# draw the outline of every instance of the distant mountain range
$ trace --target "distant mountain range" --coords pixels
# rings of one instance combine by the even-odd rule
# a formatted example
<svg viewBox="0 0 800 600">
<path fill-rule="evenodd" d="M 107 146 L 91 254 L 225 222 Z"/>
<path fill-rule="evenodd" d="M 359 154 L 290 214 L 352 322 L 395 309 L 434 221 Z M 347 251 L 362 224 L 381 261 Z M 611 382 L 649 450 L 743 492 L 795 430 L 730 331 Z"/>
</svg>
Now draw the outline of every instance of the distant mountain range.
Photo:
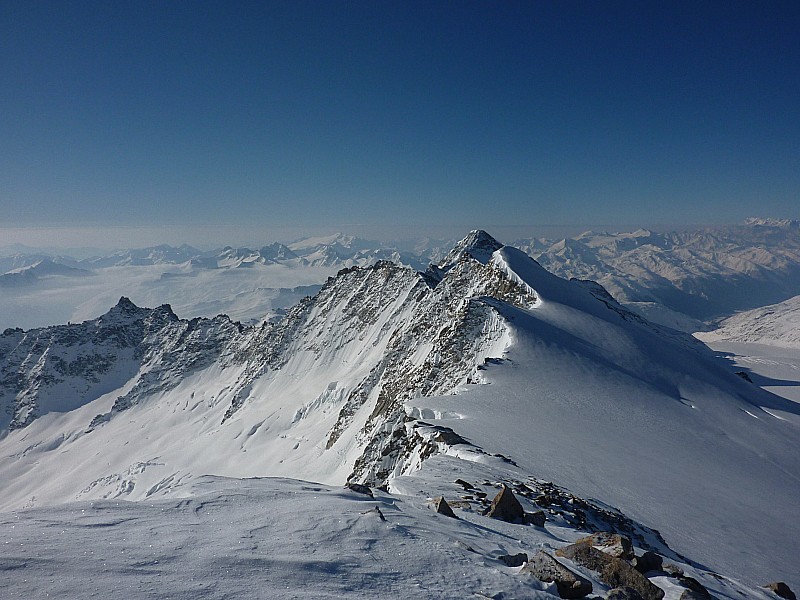
<svg viewBox="0 0 800 600">
<path fill-rule="evenodd" d="M 626 531 L 641 551 L 651 549 L 691 567 L 712 590 L 734 589 L 727 576 L 753 584 L 781 577 L 795 585 L 794 557 L 800 555 L 797 533 L 786 524 L 800 521 L 800 456 L 800 412 L 795 404 L 773 395 L 732 374 L 707 348 L 686 334 L 651 323 L 620 304 L 597 282 L 556 277 L 519 249 L 499 243 L 483 231 L 474 231 L 454 246 L 441 261 L 422 271 L 388 261 L 345 268 L 279 318 L 245 327 L 226 317 L 179 319 L 168 306 L 142 309 L 124 297 L 104 315 L 86 322 L 30 330 L 10 329 L 0 335 L 0 468 L 2 509 L 47 506 L 64 502 L 108 499 L 152 502 L 178 495 L 210 475 L 242 478 L 268 475 L 334 484 L 365 484 L 424 503 L 433 489 L 451 489 L 465 476 L 486 489 L 496 480 L 526 494 L 529 510 L 548 510 L 553 540 L 569 529 Z M 489 500 L 475 492 L 455 505 L 464 519 L 489 508 Z M 547 482 L 556 482 L 579 496 L 569 497 Z M 649 580 L 674 589 L 655 572 Z"/>
<path fill-rule="evenodd" d="M 513 242 L 548 269 L 561 277 L 596 280 L 624 305 L 655 322 L 687 331 L 709 329 L 709 324 L 737 312 L 783 301 L 800 293 L 800 227 L 797 220 L 754 219 L 741 225 L 682 232 L 659 233 L 643 230 L 627 233 L 605 233 L 587 232 L 576 237 L 562 239 L 528 238 Z M 0 287 L 34 283 L 43 275 L 56 276 L 79 275 L 104 269 L 152 266 L 181 266 L 181 273 L 238 269 L 277 265 L 298 269 L 309 268 L 334 269 L 369 265 L 383 259 L 419 270 L 443 258 L 453 243 L 427 240 L 392 247 L 342 234 L 304 239 L 286 245 L 275 243 L 256 249 L 227 247 L 211 251 L 201 251 L 186 245 L 177 248 L 165 245 L 119 252 L 77 261 L 67 257 L 17 254 L 0 259 L 0 281 Z M 237 313 L 249 320 L 258 319 L 261 314 Z M 50 265 L 49 272 L 37 266 L 37 262 Z M 22 273 L 27 266 L 35 270 Z M 254 302 L 256 312 L 262 305 Z"/>
</svg>

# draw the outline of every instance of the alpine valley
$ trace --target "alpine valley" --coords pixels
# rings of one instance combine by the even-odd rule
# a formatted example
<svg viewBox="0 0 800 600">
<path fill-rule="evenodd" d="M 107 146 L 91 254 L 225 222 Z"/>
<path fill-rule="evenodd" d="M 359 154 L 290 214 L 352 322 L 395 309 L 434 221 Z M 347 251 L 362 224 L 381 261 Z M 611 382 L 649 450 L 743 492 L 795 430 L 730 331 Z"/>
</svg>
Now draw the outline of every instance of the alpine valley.
<svg viewBox="0 0 800 600">
<path fill-rule="evenodd" d="M 321 287 L 282 287 L 286 306 L 243 323 L 224 315 L 179 318 L 168 304 L 146 309 L 124 296 L 105 314 L 77 323 L 27 329 L 7 328 L 0 338 L 0 568 L 6 582 L 4 597 L 203 598 L 536 598 L 597 596 L 620 599 L 769 598 L 788 593 L 774 581 L 800 589 L 800 404 L 766 391 L 734 373 L 714 352 L 690 335 L 645 318 L 653 312 L 661 323 L 686 324 L 789 298 L 800 269 L 797 222 L 754 221 L 723 234 L 698 234 L 690 239 L 642 232 L 625 236 L 594 234 L 560 242 L 524 241 L 518 250 L 476 230 L 445 252 L 435 243 L 423 249 L 375 251 L 355 240 L 319 240 L 243 253 L 232 248 L 202 257 L 187 247 L 118 257 L 120 261 L 180 264 L 169 277 L 196 282 L 207 272 L 245 272 L 302 263 L 329 278 Z M 36 285 L 37 277 L 87 278 L 118 263 L 53 262 L 47 256 L 29 264 L 9 264 L 8 286 Z M 728 251 L 701 272 L 692 268 L 722 244 Z M 772 280 L 784 282 L 754 298 L 746 292 Z M 423 271 L 423 257 L 437 259 Z"/>
</svg>

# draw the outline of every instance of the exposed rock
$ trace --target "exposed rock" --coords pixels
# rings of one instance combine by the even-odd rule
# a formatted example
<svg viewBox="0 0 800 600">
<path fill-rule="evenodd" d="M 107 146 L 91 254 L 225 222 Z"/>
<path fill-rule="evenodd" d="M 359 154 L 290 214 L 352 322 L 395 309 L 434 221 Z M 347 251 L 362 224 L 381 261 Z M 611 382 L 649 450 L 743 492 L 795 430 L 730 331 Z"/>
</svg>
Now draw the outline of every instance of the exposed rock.
<svg viewBox="0 0 800 600">
<path fill-rule="evenodd" d="M 628 560 L 634 557 L 631 540 L 628 537 L 613 533 L 607 532 L 597 532 L 586 537 L 579 539 L 576 543 L 580 544 L 584 543 L 589 544 L 607 554 L 616 558 Z"/>
<path fill-rule="evenodd" d="M 680 594 L 679 600 L 707 600 L 708 596 L 704 596 L 696 591 L 687 588 Z"/>
<path fill-rule="evenodd" d="M 490 517 L 502 520 L 507 522 L 514 523 L 523 521 L 525 516 L 524 510 L 521 505 L 512 492 L 504 483 L 501 490 L 494 498 L 489 508 L 485 514 Z"/>
<path fill-rule="evenodd" d="M 361 514 L 368 515 L 376 514 L 380 519 L 380 520 L 385 522 L 386 520 L 385 516 L 383 514 L 378 506 L 376 506 L 372 509 L 367 511 Z"/>
<path fill-rule="evenodd" d="M 662 568 L 663 558 L 659 555 L 651 551 L 647 551 L 641 556 L 636 557 L 632 559 L 631 563 L 637 571 L 643 574 L 652 571 L 660 570 Z"/>
<path fill-rule="evenodd" d="M 539 527 L 543 527 L 546 521 L 546 516 L 544 511 L 540 510 L 532 513 L 524 513 L 524 520 L 526 524 L 530 524 Z"/>
<path fill-rule="evenodd" d="M 566 599 L 581 598 L 592 592 L 592 583 L 572 571 L 546 552 L 539 550 L 523 567 L 520 572 L 531 575 L 544 582 L 555 582 L 559 596 Z"/>
<path fill-rule="evenodd" d="M 601 580 L 608 585 L 614 587 L 630 587 L 636 590 L 641 596 L 643 600 L 662 600 L 665 592 L 656 586 L 624 560 L 614 557 L 594 548 L 590 543 L 576 543 L 556 551 L 557 555 L 567 558 L 579 565 L 599 573 Z"/>
<path fill-rule="evenodd" d="M 753 383 L 751 378 L 747 372 L 743 371 L 733 373 L 748 382 Z"/>
<path fill-rule="evenodd" d="M 504 563 L 509 567 L 519 567 L 528 562 L 528 555 L 525 553 L 520 553 L 513 555 L 502 555 L 497 557 L 500 561 Z"/>
<path fill-rule="evenodd" d="M 357 483 L 347 482 L 346 487 L 355 492 L 361 494 L 367 495 L 372 498 L 374 497 L 371 488 L 365 485 Z"/>
<path fill-rule="evenodd" d="M 473 485 L 466 481 L 459 478 L 455 480 L 455 483 L 462 486 L 465 490 L 471 490 L 475 489 Z"/>
<path fill-rule="evenodd" d="M 443 496 L 438 496 L 434 501 L 434 506 L 437 513 L 453 518 L 458 518 L 454 513 L 449 505 Z"/>
<path fill-rule="evenodd" d="M 764 587 L 772 591 L 779 596 L 788 600 L 796 600 L 796 595 L 789 587 L 786 583 L 782 582 L 773 582 L 768 584 Z"/>
<path fill-rule="evenodd" d="M 606 600 L 643 600 L 639 592 L 630 587 L 624 586 L 622 587 L 614 588 L 607 593 Z"/>
<path fill-rule="evenodd" d="M 690 591 L 694 593 L 696 598 L 701 598 L 707 600 L 711 599 L 711 595 L 705 587 L 698 581 L 692 577 L 684 576 L 678 576 L 676 580 Z"/>
</svg>

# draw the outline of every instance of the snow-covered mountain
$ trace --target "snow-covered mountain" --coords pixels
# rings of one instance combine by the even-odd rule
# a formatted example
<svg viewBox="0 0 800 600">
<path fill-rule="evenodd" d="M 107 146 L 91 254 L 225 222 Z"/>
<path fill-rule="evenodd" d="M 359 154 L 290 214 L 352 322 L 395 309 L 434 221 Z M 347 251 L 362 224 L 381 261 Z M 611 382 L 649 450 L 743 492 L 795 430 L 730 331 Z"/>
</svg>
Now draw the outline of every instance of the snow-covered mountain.
<svg viewBox="0 0 800 600">
<path fill-rule="evenodd" d="M 80 277 L 91 276 L 92 272 L 84 269 L 72 267 L 62 263 L 56 262 L 48 258 L 42 258 L 32 263 L 8 271 L 0 276 L 0 287 L 30 286 L 42 279 L 47 278 Z"/>
<path fill-rule="evenodd" d="M 557 241 L 538 239 L 523 240 L 517 244 L 552 272 L 561 276 L 593 279 L 599 282 L 621 302 L 654 320 L 689 331 L 702 328 L 700 321 L 732 314 L 736 311 L 771 304 L 797 295 L 800 290 L 800 224 L 795 220 L 749 219 L 744 225 L 685 232 L 658 233 L 646 230 L 613 234 L 588 232 L 576 237 Z"/>
<path fill-rule="evenodd" d="M 0 338 L 0 362 L 6 430 L 0 439 L 2 506 L 5 510 L 91 499 L 151 500 L 179 492 L 205 474 L 233 477 L 282 476 L 340 485 L 346 481 L 380 486 L 395 494 L 424 493 L 483 466 L 503 481 L 551 480 L 579 494 L 616 506 L 645 526 L 660 530 L 673 549 L 714 569 L 752 584 L 782 578 L 797 586 L 792 557 L 800 555 L 797 532 L 784 524 L 800 522 L 800 458 L 794 450 L 800 440 L 798 407 L 731 374 L 707 348 L 689 336 L 654 325 L 620 305 L 598 283 L 558 278 L 518 249 L 501 245 L 483 232 L 473 232 L 438 264 L 423 272 L 390 262 L 343 269 L 314 295 L 301 301 L 281 319 L 244 327 L 225 319 L 180 321 L 168 307 L 142 310 L 124 299 L 104 317 L 86 323 L 28 331 L 8 330 Z M 540 498 L 530 508 L 546 506 Z"/>
<path fill-rule="evenodd" d="M 715 342 L 719 341 L 762 344 L 790 348 L 800 349 L 800 296 L 796 296 L 783 302 L 740 313 L 722 321 L 717 329 L 699 334 L 698 337 L 704 341 Z"/>
</svg>

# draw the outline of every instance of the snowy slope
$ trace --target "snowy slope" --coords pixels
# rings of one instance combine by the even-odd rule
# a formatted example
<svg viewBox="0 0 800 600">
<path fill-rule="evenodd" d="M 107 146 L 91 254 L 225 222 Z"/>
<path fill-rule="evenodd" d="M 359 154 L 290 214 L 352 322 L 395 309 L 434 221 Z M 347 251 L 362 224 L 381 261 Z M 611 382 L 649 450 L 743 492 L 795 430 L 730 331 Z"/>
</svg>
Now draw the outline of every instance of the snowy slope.
<svg viewBox="0 0 800 600">
<path fill-rule="evenodd" d="M 558 241 L 536 239 L 522 240 L 516 243 L 549 270 L 563 277 L 591 278 L 599 282 L 623 303 L 639 303 L 648 316 L 670 326 L 696 327 L 696 320 L 729 315 L 738 310 L 748 309 L 784 300 L 797 294 L 800 289 L 800 224 L 793 220 L 749 219 L 744 225 L 713 228 L 696 231 L 658 233 L 646 230 L 615 234 L 590 232 Z M 659 306 L 667 307 L 668 311 L 657 310 Z"/>
<path fill-rule="evenodd" d="M 708 342 L 725 341 L 743 343 L 752 343 L 769 345 L 788 348 L 800 349 L 800 295 L 779 303 L 740 313 L 721 322 L 716 330 L 699 334 L 698 338 Z"/>
<path fill-rule="evenodd" d="M 303 300 L 281 320 L 230 332 L 196 363 L 176 343 L 158 355 L 123 386 L 95 398 L 71 399 L 63 412 L 57 406 L 0 439 L 0 494 L 4 510 L 99 498 L 142 501 L 173 493 L 208 473 L 230 477 L 283 476 L 339 484 L 348 479 L 386 485 L 398 493 L 408 492 L 406 477 L 428 472 L 436 455 L 457 456 L 465 470 L 496 461 L 500 453 L 530 476 L 544 478 L 619 507 L 645 525 L 660 529 L 675 550 L 752 584 L 795 576 L 792 557 L 800 555 L 796 532 L 783 526 L 800 520 L 797 407 L 734 376 L 701 345 L 688 336 L 653 325 L 617 304 L 599 284 L 556 278 L 519 250 L 502 246 L 482 232 L 473 232 L 441 263 L 422 274 L 389 262 L 343 270 L 313 297 Z M 21 357 L 10 371 L 25 372 L 56 348 L 44 344 Z M 51 383 L 43 378 L 29 398 L 47 393 Z"/>
</svg>

